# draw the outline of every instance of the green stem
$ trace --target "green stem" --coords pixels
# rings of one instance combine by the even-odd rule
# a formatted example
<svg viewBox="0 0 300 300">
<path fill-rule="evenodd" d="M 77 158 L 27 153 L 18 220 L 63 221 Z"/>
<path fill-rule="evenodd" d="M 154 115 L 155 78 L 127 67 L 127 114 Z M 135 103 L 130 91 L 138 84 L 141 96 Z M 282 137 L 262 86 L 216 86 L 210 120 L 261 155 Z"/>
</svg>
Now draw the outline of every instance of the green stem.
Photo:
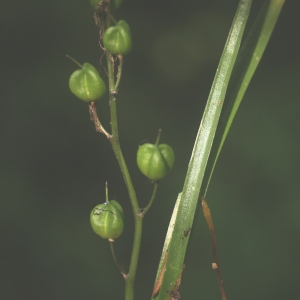
<svg viewBox="0 0 300 300">
<path fill-rule="evenodd" d="M 106 50 L 107 67 L 109 86 L 109 99 L 111 119 L 112 136 L 102 130 L 97 130 L 104 133 L 105 133 L 108 139 L 109 139 L 125 181 L 133 211 L 135 225 L 133 245 L 128 275 L 124 274 L 125 282 L 125 300 L 134 300 L 134 282 L 136 274 L 140 248 L 142 232 L 142 217 L 139 216 L 140 210 L 137 198 L 125 160 L 123 156 L 119 140 L 117 117 L 117 107 L 116 100 L 117 90 L 121 79 L 122 69 L 123 57 L 119 57 L 119 64 L 116 83 L 115 85 L 114 70 L 114 62 L 112 54 Z M 101 33 L 105 31 L 110 25 L 112 17 L 110 13 L 110 3 L 107 2 L 108 6 L 102 11 L 94 15 L 96 21 L 96 25 L 99 27 L 100 41 L 101 39 Z M 96 131 L 100 123 L 96 112 L 95 105 L 94 105 L 92 110 L 90 106 L 90 113 L 95 123 Z"/>
<path fill-rule="evenodd" d="M 138 263 L 139 253 L 141 241 L 142 233 L 142 221 L 143 219 L 137 215 L 135 215 L 135 226 L 134 239 L 130 265 L 129 270 L 129 272 L 125 282 L 125 300 L 133 300 L 134 298 L 134 282 L 136 274 L 136 271 Z"/>
<path fill-rule="evenodd" d="M 115 89 L 114 75 L 113 62 L 111 54 L 107 50 L 106 54 L 108 71 L 109 87 L 109 96 L 110 104 L 111 120 L 112 136 L 110 140 L 113 150 L 115 154 L 125 181 L 128 190 L 129 196 L 133 210 L 135 224 L 135 228 L 133 246 L 128 276 L 126 277 L 125 284 L 125 300 L 134 300 L 134 283 L 139 255 L 140 246 L 141 242 L 142 228 L 142 219 L 139 215 L 140 210 L 137 199 L 136 195 L 126 163 L 124 159 L 119 141 L 118 125 L 117 120 L 117 109 Z"/>
<path fill-rule="evenodd" d="M 160 129 L 159 128 L 157 138 L 156 139 L 155 146 L 157 146 L 158 147 L 161 135 L 162 130 Z"/>
<path fill-rule="evenodd" d="M 154 186 L 151 198 L 147 206 L 140 212 L 140 216 L 143 217 L 144 217 L 144 216 L 150 208 L 151 207 L 153 203 L 157 192 L 158 186 L 158 182 L 156 182 L 155 181 Z"/>
<path fill-rule="evenodd" d="M 126 273 L 123 268 L 118 262 L 115 254 L 114 247 L 114 242 L 110 241 L 109 240 L 111 252 L 115 262 L 119 270 L 125 279 L 127 277 Z"/>
<path fill-rule="evenodd" d="M 119 86 L 122 74 L 123 61 L 123 57 L 122 55 L 118 55 L 119 63 L 118 70 L 116 78 L 117 78 L 116 83 L 114 88 L 114 92 L 117 93 Z"/>
<path fill-rule="evenodd" d="M 117 23 L 117 22 L 114 17 L 110 14 L 110 16 L 109 16 L 112 21 L 113 21 L 114 25 L 118 24 Z"/>
<path fill-rule="evenodd" d="M 83 65 L 82 65 L 76 60 L 72 57 L 68 55 L 65 56 L 71 60 L 81 68 L 83 68 Z"/>
<path fill-rule="evenodd" d="M 108 185 L 106 181 L 106 203 L 109 203 L 108 190 Z"/>
</svg>

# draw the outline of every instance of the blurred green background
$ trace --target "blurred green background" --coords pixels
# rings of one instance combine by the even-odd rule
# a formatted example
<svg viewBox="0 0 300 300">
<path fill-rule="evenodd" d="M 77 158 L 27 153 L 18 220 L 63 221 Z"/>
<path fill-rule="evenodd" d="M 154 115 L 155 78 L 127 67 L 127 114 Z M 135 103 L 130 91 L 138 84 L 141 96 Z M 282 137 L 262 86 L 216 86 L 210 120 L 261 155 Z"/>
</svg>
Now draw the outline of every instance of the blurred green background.
<svg viewBox="0 0 300 300">
<path fill-rule="evenodd" d="M 88 0 L 40 1 L 35 0 L 23 1 L 18 0 L 1 2 L 1 165 L 0 169 L 1 217 L 1 276 L 0 299 L 57 299 L 124 299 L 124 282 L 112 260 L 108 243 L 93 233 L 89 223 L 89 213 L 94 206 L 105 201 L 105 180 L 109 183 L 110 196 L 120 202 L 125 210 L 126 226 L 124 233 L 114 244 L 118 258 L 128 270 L 133 234 L 132 212 L 125 187 L 114 156 L 105 137 L 95 132 L 93 123 L 89 121 L 87 105 L 76 99 L 68 90 L 68 78 L 77 66 L 65 57 L 67 53 L 82 63 L 89 62 L 99 68 L 102 52 L 99 47 L 97 32 Z M 299 1 L 287 1 L 266 51 L 235 120 L 217 165 L 207 197 L 212 212 L 217 234 L 219 260 L 228 299 L 300 299 L 300 183 L 300 126 L 300 82 Z M 151 183 L 139 173 L 135 161 L 136 150 L 143 140 L 155 141 L 158 128 L 163 128 L 162 141 L 171 145 L 176 153 L 176 164 L 173 171 L 161 183 L 156 201 L 144 220 L 144 231 L 136 283 L 136 299 L 149 300 L 168 224 L 177 195 L 181 191 L 194 141 L 216 69 L 238 2 L 215 0 L 165 1 L 125 0 L 115 18 L 126 20 L 132 28 L 134 50 L 126 57 L 118 101 L 119 123 L 122 147 L 142 206 L 146 205 L 151 193 Z M 210 234 L 203 216 L 199 212 L 193 229 L 187 254 L 181 292 L 183 299 L 220 299 L 216 276 L 211 268 L 212 258 Z M 105 127 L 109 129 L 109 109 L 107 95 L 98 105 L 99 115 Z M 254 1 L 249 21 L 251 25 L 263 1 Z"/>
</svg>

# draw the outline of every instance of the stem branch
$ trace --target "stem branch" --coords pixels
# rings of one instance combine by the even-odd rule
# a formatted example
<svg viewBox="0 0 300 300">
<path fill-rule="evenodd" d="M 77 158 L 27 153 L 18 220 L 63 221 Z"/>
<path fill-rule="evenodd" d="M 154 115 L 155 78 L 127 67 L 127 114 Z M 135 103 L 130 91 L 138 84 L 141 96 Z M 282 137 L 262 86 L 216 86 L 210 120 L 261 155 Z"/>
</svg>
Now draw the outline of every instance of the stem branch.
<svg viewBox="0 0 300 300">
<path fill-rule="evenodd" d="M 87 105 L 89 106 L 90 120 L 92 120 L 94 122 L 95 126 L 95 130 L 98 132 L 105 134 L 108 139 L 111 139 L 111 135 L 105 130 L 100 121 L 97 114 L 96 105 L 94 101 L 92 101 Z"/>
<path fill-rule="evenodd" d="M 112 255 L 117 266 L 122 275 L 123 275 L 124 279 L 126 279 L 127 275 L 123 268 L 118 262 L 115 254 L 114 247 L 114 242 L 109 241 L 110 245 L 110 250 L 111 248 Z"/>
<path fill-rule="evenodd" d="M 155 181 L 154 186 L 151 198 L 147 206 L 143 209 L 141 211 L 139 214 L 141 217 L 145 217 L 144 216 L 150 208 L 151 207 L 153 203 L 157 192 L 158 186 L 158 182 L 156 182 Z"/>
</svg>

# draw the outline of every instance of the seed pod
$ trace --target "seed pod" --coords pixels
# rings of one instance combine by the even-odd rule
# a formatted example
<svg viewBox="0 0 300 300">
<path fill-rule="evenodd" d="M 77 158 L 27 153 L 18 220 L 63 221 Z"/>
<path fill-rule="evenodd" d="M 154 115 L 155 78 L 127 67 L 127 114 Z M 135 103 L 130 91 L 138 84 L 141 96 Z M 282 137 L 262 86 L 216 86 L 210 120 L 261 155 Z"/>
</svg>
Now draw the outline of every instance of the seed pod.
<svg viewBox="0 0 300 300">
<path fill-rule="evenodd" d="M 173 167 L 175 158 L 174 153 L 171 147 L 166 144 L 161 144 L 157 146 L 153 144 L 147 143 L 139 147 L 137 154 L 137 164 L 141 172 L 147 177 L 152 180 L 158 180 L 164 178 L 167 174 Z"/>
<path fill-rule="evenodd" d="M 109 202 L 97 205 L 92 211 L 90 215 L 90 219 L 91 225 L 95 233 L 102 237 L 102 238 L 107 239 L 113 240 L 121 235 L 123 231 L 124 227 L 124 215 L 123 210 L 120 204 L 114 200 L 109 201 Z"/>
<path fill-rule="evenodd" d="M 103 43 L 106 50 L 116 55 L 124 55 L 129 53 L 132 48 L 132 44 L 131 33 L 130 28 L 127 22 L 123 20 L 121 20 L 116 24 L 118 25 L 110 27 L 104 32 L 103 37 Z"/>
<path fill-rule="evenodd" d="M 100 76 L 98 71 L 89 63 L 85 63 L 80 67 L 82 68 L 73 72 L 69 80 L 69 86 L 72 93 L 80 99 L 86 102 L 95 101 L 101 98 L 104 94 L 106 90 L 106 86 L 104 82 Z"/>
</svg>

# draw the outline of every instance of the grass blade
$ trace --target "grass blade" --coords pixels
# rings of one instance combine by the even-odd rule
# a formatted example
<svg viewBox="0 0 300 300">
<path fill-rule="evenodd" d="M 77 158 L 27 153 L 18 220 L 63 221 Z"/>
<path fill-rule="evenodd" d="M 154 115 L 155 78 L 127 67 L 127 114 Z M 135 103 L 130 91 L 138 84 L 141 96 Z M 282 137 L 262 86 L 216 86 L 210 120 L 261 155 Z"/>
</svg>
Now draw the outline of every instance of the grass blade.
<svg viewBox="0 0 300 300">
<path fill-rule="evenodd" d="M 233 70 L 231 79 L 230 80 L 223 110 L 220 117 L 220 122 L 218 127 L 205 173 L 200 193 L 205 197 L 216 163 L 234 118 L 245 93 L 264 52 L 274 28 L 285 0 L 269 0 L 265 1 L 255 22 L 245 42 L 242 47 Z"/>
<path fill-rule="evenodd" d="M 195 142 L 194 148 L 192 154 L 182 192 L 178 198 L 175 206 L 166 239 L 158 272 L 158 279 L 164 266 L 164 274 L 159 289 L 157 300 L 168 300 L 170 291 L 171 292 L 179 278 L 183 267 L 183 263 L 189 238 L 189 231 L 192 226 L 200 189 L 212 144 L 219 119 L 229 80 L 239 49 L 241 40 L 249 13 L 252 1 L 250 0 L 241 0 L 231 27 L 230 31 L 215 77 L 212 87 Z M 168 251 L 166 263 L 164 263 L 165 252 Z"/>
</svg>

